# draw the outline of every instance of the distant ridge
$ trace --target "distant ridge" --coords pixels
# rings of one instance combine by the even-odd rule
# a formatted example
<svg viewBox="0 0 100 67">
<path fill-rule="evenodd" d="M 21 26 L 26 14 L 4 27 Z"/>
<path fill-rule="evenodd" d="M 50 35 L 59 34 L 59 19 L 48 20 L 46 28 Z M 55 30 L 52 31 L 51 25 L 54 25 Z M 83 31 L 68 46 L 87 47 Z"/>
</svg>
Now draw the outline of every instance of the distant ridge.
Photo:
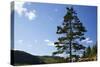
<svg viewBox="0 0 100 67">
<path fill-rule="evenodd" d="M 32 55 L 23 51 L 15 50 L 11 50 L 11 64 L 14 65 L 21 65 L 34 64 L 44 64 L 44 62 L 42 60 L 41 61 L 39 57 Z"/>
<path fill-rule="evenodd" d="M 17 50 L 11 50 L 11 65 L 15 65 L 13 66 L 20 65 L 29 65 L 40 64 L 44 64 L 57 63 L 61 63 L 65 62 L 64 58 L 63 57 L 53 56 L 38 56 L 32 55 L 26 52 Z"/>
</svg>

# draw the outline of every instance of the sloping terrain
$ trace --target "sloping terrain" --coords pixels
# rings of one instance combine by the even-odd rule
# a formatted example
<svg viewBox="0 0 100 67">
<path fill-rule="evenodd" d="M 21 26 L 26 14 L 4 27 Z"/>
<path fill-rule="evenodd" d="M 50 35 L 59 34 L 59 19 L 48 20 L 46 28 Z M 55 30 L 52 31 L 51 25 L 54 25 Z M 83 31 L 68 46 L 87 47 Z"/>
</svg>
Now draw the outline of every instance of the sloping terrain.
<svg viewBox="0 0 100 67">
<path fill-rule="evenodd" d="M 43 64 L 56 63 L 61 63 L 65 62 L 64 58 L 56 56 L 38 56 L 32 55 L 23 51 L 13 50 L 11 50 L 11 64 L 16 66 L 17 65 L 30 65 L 39 64 Z"/>
</svg>

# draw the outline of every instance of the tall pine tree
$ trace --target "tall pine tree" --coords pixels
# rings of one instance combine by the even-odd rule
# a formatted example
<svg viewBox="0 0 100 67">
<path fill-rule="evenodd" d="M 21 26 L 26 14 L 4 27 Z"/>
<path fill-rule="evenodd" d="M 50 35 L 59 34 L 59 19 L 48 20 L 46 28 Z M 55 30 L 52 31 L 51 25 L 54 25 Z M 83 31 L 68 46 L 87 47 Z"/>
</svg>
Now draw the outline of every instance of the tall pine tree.
<svg viewBox="0 0 100 67">
<path fill-rule="evenodd" d="M 77 14 L 73 8 L 74 7 L 67 7 L 66 10 L 67 8 L 66 15 L 62 18 L 64 18 L 63 22 L 61 26 L 57 26 L 57 32 L 55 32 L 61 36 L 59 37 L 57 42 L 54 43 L 56 48 L 57 48 L 57 51 L 52 53 L 54 54 L 52 55 L 60 54 L 64 53 L 69 54 L 69 60 L 70 58 L 69 62 L 73 62 L 72 61 L 73 52 L 77 52 L 86 48 L 81 44 L 80 44 L 79 40 L 80 41 L 85 39 L 84 34 L 85 31 L 86 33 L 86 30 L 82 23 L 79 19 L 77 15 Z"/>
</svg>

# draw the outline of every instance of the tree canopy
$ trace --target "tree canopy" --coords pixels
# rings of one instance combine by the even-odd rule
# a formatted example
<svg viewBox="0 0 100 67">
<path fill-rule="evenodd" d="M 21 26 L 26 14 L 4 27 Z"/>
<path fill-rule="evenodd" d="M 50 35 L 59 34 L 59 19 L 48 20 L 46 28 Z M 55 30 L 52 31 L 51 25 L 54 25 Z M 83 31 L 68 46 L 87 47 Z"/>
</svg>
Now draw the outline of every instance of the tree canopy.
<svg viewBox="0 0 100 67">
<path fill-rule="evenodd" d="M 58 26 L 57 25 L 57 30 L 56 34 L 60 35 L 61 36 L 57 39 L 59 40 L 54 43 L 56 48 L 57 48 L 57 51 L 52 53 L 54 54 L 53 55 L 65 53 L 69 55 L 70 61 L 69 59 L 70 63 L 72 60 L 73 52 L 77 52 L 85 49 L 85 46 L 78 41 L 80 41 L 85 39 L 84 35 L 85 31 L 86 33 L 87 31 L 82 23 L 77 15 L 77 14 L 73 7 L 67 7 L 66 9 L 66 13 L 64 17 L 63 16 L 64 19 L 62 25 Z"/>
</svg>

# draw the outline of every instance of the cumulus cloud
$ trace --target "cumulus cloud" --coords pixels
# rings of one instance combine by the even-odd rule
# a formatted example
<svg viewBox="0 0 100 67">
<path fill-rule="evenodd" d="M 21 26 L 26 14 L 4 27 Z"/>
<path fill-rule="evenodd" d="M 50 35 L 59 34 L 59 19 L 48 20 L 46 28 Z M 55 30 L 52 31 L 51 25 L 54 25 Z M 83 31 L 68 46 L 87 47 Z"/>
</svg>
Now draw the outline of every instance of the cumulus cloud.
<svg viewBox="0 0 100 67">
<path fill-rule="evenodd" d="M 15 2 L 15 10 L 18 14 L 19 16 L 23 16 L 23 15 L 29 19 L 30 20 L 34 20 L 36 17 L 36 10 L 27 10 L 29 9 L 24 7 L 25 2 Z"/>
<path fill-rule="evenodd" d="M 48 46 L 54 46 L 54 43 L 51 41 L 47 39 L 43 41 L 46 42 Z"/>
<path fill-rule="evenodd" d="M 36 11 L 34 10 L 30 11 L 25 13 L 26 18 L 27 16 L 29 20 L 34 20 L 36 16 L 35 12 L 36 14 Z"/>
<path fill-rule="evenodd" d="M 81 43 L 85 43 L 90 44 L 94 42 L 88 37 L 86 39 L 81 41 Z"/>
<path fill-rule="evenodd" d="M 24 13 L 22 12 L 26 12 L 28 10 L 22 6 L 26 3 L 24 2 L 15 2 L 15 10 L 20 16 Z"/>
</svg>

